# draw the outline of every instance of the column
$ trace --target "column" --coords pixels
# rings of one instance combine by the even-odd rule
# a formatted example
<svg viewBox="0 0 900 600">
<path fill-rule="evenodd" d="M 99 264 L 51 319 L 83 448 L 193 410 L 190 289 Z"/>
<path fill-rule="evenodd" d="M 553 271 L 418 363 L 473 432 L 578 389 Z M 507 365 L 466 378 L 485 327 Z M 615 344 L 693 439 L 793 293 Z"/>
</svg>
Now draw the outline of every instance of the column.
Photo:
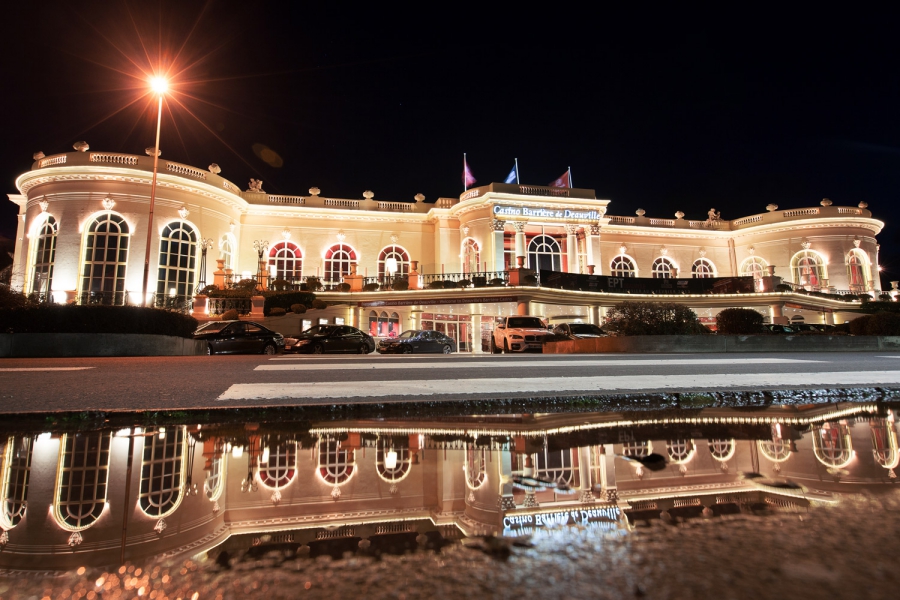
<svg viewBox="0 0 900 600">
<path fill-rule="evenodd" d="M 615 469 L 615 454 L 612 444 L 605 444 L 602 448 L 601 469 L 600 471 L 602 488 L 605 494 L 606 501 L 612 503 L 617 503 L 618 499 Z"/>
<path fill-rule="evenodd" d="M 590 226 L 586 233 L 586 260 L 588 265 L 594 265 L 594 274 L 599 275 L 603 274 L 603 270 L 600 248 L 600 224 L 595 224 Z"/>
<path fill-rule="evenodd" d="M 481 314 L 480 309 L 472 309 L 471 314 L 471 326 L 470 324 L 472 340 L 471 352 L 474 354 L 482 354 L 481 331 Z"/>
<path fill-rule="evenodd" d="M 581 489 L 581 502 L 586 504 L 595 502 L 592 487 L 590 451 L 590 447 L 581 447 L 579 450 L 579 486 Z"/>
<path fill-rule="evenodd" d="M 590 319 L 590 323 L 600 326 L 602 325 L 601 316 L 601 310 L 600 306 L 590 306 L 589 309 Z"/>
<path fill-rule="evenodd" d="M 573 273 L 579 273 L 580 271 L 578 262 L 577 241 L 577 233 L 579 226 L 577 225 L 566 225 L 565 228 L 567 233 L 566 240 L 566 247 L 568 268 L 566 272 Z"/>
<path fill-rule="evenodd" d="M 498 451 L 498 468 L 499 474 L 498 481 L 506 483 L 500 483 L 499 489 L 498 506 L 501 511 L 511 510 L 516 508 L 513 495 L 513 487 L 510 480 L 512 472 L 511 467 L 511 454 L 516 450 L 512 447 L 507 451 Z"/>
<path fill-rule="evenodd" d="M 492 219 L 492 231 L 493 253 L 494 251 L 492 270 L 500 272 L 505 270 L 504 259 L 504 235 L 505 221 L 496 219 Z"/>
<path fill-rule="evenodd" d="M 516 232 L 515 235 L 515 254 L 516 258 L 526 256 L 525 241 L 525 235 L 524 231 L 526 226 L 526 222 L 518 221 L 513 221 L 512 224 Z"/>
<path fill-rule="evenodd" d="M 773 324 L 788 324 L 788 320 L 783 314 L 783 303 L 774 303 L 770 305 L 771 320 Z"/>
<path fill-rule="evenodd" d="M 422 311 L 418 309 L 411 309 L 409 315 L 409 329 L 416 330 L 421 329 L 421 317 Z"/>
<path fill-rule="evenodd" d="M 530 299 L 520 299 L 517 304 L 516 313 L 517 315 L 521 316 L 530 315 Z"/>
</svg>

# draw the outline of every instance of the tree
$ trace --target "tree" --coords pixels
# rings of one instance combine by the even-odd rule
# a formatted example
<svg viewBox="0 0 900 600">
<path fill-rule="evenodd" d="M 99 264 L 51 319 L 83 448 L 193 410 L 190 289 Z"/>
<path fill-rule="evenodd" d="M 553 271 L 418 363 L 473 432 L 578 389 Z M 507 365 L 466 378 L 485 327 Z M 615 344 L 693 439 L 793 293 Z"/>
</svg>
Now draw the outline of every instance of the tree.
<svg viewBox="0 0 900 600">
<path fill-rule="evenodd" d="M 720 311 L 717 315 L 717 331 L 721 334 L 730 334 L 735 335 L 756 334 L 761 333 L 762 329 L 763 316 L 756 310 L 745 308 L 730 308 Z"/>
<path fill-rule="evenodd" d="M 699 320 L 696 314 L 686 306 L 675 303 L 643 302 L 623 302 L 613 307 L 608 314 L 605 328 L 620 335 L 673 335 L 702 334 L 710 332 Z"/>
</svg>

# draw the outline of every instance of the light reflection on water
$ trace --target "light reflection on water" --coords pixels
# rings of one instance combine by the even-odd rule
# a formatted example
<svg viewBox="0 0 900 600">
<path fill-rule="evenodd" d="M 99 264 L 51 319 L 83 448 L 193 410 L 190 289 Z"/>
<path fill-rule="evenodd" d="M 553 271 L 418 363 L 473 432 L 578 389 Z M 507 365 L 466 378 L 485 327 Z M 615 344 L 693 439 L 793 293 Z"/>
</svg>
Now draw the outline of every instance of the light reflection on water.
<svg viewBox="0 0 900 600">
<path fill-rule="evenodd" d="M 466 538 L 466 546 L 500 559 L 572 536 L 612 541 L 653 523 L 678 523 L 748 514 L 801 513 L 841 502 L 845 494 L 894 486 L 899 457 L 894 412 L 874 404 L 830 404 L 745 410 L 714 408 L 662 413 L 563 413 L 307 422 L 272 421 L 181 424 L 15 433 L 6 439 L 3 453 L 0 569 L 8 572 L 61 572 L 108 567 L 104 582 L 141 584 L 141 575 L 115 574 L 120 564 L 152 570 L 159 579 L 167 567 L 193 557 L 213 569 L 330 557 L 392 555 L 426 548 L 435 553 Z M 653 453 L 666 457 L 666 467 L 654 472 L 626 459 Z M 796 481 L 796 489 L 765 487 L 744 476 L 756 472 L 770 481 Z M 519 488 L 513 483 L 518 474 L 549 482 L 545 489 Z"/>
</svg>

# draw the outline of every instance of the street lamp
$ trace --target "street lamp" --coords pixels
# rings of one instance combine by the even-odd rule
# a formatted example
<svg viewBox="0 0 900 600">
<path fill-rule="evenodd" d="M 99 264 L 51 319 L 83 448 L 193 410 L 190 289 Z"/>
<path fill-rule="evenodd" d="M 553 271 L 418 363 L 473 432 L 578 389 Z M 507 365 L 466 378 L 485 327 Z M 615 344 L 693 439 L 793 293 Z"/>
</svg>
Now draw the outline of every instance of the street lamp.
<svg viewBox="0 0 900 600">
<path fill-rule="evenodd" d="M 158 162 L 158 158 L 160 154 L 159 146 L 163 97 L 168 88 L 167 81 L 163 78 L 158 76 L 151 79 L 150 83 L 152 91 L 158 95 L 158 117 L 157 122 L 155 147 L 153 151 L 153 172 L 151 186 L 145 257 L 142 293 L 142 305 L 146 307 L 147 301 L 150 262 L 150 254 L 152 237 L 155 196 L 157 184 Z"/>
<path fill-rule="evenodd" d="M 269 242 L 266 240 L 255 240 L 253 243 L 253 248 L 257 251 L 258 257 L 257 284 L 258 287 L 262 288 L 263 268 L 263 257 L 269 246 Z"/>
<path fill-rule="evenodd" d="M 208 250 L 214 246 L 214 241 L 210 238 L 203 238 L 200 243 L 201 254 L 200 273 L 197 288 L 197 292 L 202 291 L 206 286 L 206 276 L 207 254 Z"/>
</svg>

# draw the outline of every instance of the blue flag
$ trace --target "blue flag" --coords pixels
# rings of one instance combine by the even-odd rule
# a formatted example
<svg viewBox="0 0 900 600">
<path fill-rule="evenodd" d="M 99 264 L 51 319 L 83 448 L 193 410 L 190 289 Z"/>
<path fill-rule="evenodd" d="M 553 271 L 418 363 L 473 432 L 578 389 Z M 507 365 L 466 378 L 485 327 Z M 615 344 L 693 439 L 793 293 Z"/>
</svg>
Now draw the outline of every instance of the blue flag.
<svg viewBox="0 0 900 600">
<path fill-rule="evenodd" d="M 509 184 L 513 183 L 518 183 L 517 165 L 514 166 L 507 177 L 505 183 Z"/>
</svg>

